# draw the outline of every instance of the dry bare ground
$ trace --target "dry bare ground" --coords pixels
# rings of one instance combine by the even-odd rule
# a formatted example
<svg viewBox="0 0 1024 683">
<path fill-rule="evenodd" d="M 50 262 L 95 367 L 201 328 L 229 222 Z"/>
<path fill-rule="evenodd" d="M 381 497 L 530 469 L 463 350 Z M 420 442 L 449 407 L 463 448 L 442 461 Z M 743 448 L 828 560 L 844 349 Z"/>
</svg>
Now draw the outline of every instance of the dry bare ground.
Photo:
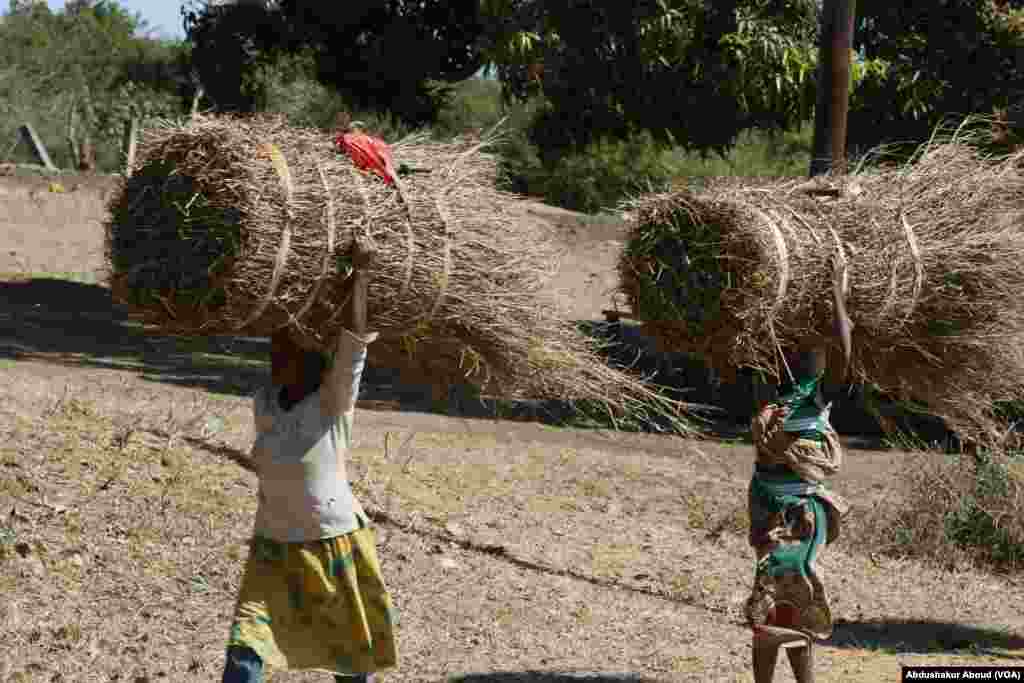
<svg viewBox="0 0 1024 683">
<path fill-rule="evenodd" d="M 0 409 L 0 681 L 218 681 L 224 645 L 255 506 L 255 477 L 247 467 L 252 411 L 246 395 L 263 376 L 266 347 L 259 339 L 204 343 L 140 336 L 91 281 L 99 262 L 97 189 L 104 181 L 94 179 L 76 192 L 49 193 L 22 180 L 0 189 Z M 359 410 L 352 480 L 376 520 L 384 569 L 400 611 L 400 665 L 386 680 L 477 683 L 672 681 L 749 681 L 749 637 L 739 615 L 752 572 L 743 512 L 751 455 L 749 445 L 563 429 L 541 425 L 447 417 L 425 412 L 376 410 Z M 900 664 L 1024 664 L 1024 585 L 1019 578 L 949 571 L 874 556 L 851 531 L 822 557 L 840 621 L 833 638 L 818 650 L 821 681 L 899 681 Z M 577 246 L 559 285 L 581 318 L 600 312 L 617 233 L 611 222 L 572 238 L 576 216 L 538 208 L 538 217 L 559 222 Z M 836 488 L 853 499 L 856 516 L 886 496 L 900 453 L 852 450 Z M 405 406 L 415 402 L 371 382 L 366 394 Z M 282 672 L 270 681 L 324 681 L 325 675 Z M 63 279 L 45 280 L 41 272 L 64 273 Z M 782 665 L 777 680 L 793 680 Z"/>
</svg>

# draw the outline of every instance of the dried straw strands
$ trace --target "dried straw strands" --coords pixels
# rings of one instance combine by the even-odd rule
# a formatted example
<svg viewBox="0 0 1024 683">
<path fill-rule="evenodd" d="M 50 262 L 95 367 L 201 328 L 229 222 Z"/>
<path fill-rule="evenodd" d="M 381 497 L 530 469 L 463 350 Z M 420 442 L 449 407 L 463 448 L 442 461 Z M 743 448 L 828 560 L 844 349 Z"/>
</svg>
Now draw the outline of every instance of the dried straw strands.
<svg viewBox="0 0 1024 683">
<path fill-rule="evenodd" d="M 347 293 L 348 255 L 354 235 L 368 235 L 380 251 L 371 291 L 371 321 L 383 336 L 371 348 L 371 363 L 417 368 L 423 378 L 439 386 L 467 380 L 499 396 L 601 401 L 618 413 L 651 411 L 676 415 L 679 409 L 637 379 L 610 368 L 599 358 L 595 344 L 558 317 L 544 290 L 557 266 L 559 252 L 545 227 L 525 219 L 518 198 L 495 189 L 498 161 L 472 142 L 436 143 L 424 137 L 411 137 L 392 146 L 396 160 L 432 172 L 411 176 L 396 189 L 355 169 L 322 132 L 289 127 L 282 118 L 207 118 L 152 129 L 143 136 L 134 172 L 111 201 L 106 244 L 112 293 L 138 318 L 163 333 L 263 335 L 288 324 L 313 347 L 324 348 L 333 340 Z"/>
<path fill-rule="evenodd" d="M 721 369 L 752 365 L 780 378 L 779 347 L 818 339 L 831 343 L 831 290 L 837 281 L 848 290 L 848 311 L 854 322 L 854 371 L 860 380 L 902 397 L 923 401 L 958 430 L 976 438 L 994 438 L 993 402 L 1021 398 L 1024 380 L 1024 230 L 1024 178 L 1018 158 L 985 159 L 970 145 L 956 139 L 923 147 L 918 158 L 903 168 L 858 172 L 847 179 L 858 191 L 824 202 L 799 191 L 798 182 L 776 182 L 756 187 L 723 182 L 699 193 L 682 191 L 648 197 L 636 202 L 634 232 L 620 262 L 621 285 L 637 317 L 668 346 L 706 355 Z"/>
</svg>

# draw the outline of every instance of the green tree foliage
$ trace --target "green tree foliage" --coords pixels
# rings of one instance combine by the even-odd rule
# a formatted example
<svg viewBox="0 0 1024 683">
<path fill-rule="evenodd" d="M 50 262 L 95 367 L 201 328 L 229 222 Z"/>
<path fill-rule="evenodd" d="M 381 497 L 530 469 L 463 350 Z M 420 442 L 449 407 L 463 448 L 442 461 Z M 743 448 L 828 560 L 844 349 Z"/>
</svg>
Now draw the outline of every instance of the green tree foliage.
<svg viewBox="0 0 1024 683">
<path fill-rule="evenodd" d="M 229 112 L 252 112 L 258 110 L 262 99 L 266 97 L 266 83 L 257 76 L 276 62 L 286 43 L 285 25 L 279 11 L 270 9 L 266 4 L 245 2 L 216 5 L 197 3 L 183 6 L 182 11 L 187 39 L 191 46 L 193 63 L 206 95 L 218 110 Z"/>
<path fill-rule="evenodd" d="M 351 106 L 337 90 L 321 82 L 316 78 L 313 58 L 307 51 L 293 54 L 283 54 L 273 61 L 261 64 L 245 76 L 258 94 L 255 103 L 255 109 L 264 113 L 283 114 L 293 125 L 331 129 L 337 124 L 337 114 L 344 112 L 365 124 L 367 128 L 385 140 L 394 141 L 412 132 L 414 128 L 389 112 L 358 109 Z"/>
<path fill-rule="evenodd" d="M 984 0 L 931 0 L 920 2 L 858 4 L 859 20 L 855 43 L 864 56 L 879 65 L 852 94 L 849 130 L 851 148 L 867 149 L 881 143 L 918 143 L 928 138 L 937 125 L 961 120 L 971 114 L 988 114 L 1024 100 L 1024 22 L 1017 4 Z"/>
<path fill-rule="evenodd" d="M 186 32 L 194 48 L 194 58 L 204 85 L 220 110 L 249 112 L 259 109 L 266 96 L 267 82 L 259 77 L 286 55 L 305 54 L 313 57 L 303 73 L 332 88 L 355 109 L 392 113 L 410 125 L 432 124 L 451 93 L 451 84 L 472 76 L 483 64 L 481 11 L 478 0 L 371 0 L 331 3 L 308 0 L 283 0 L 278 4 L 248 3 L 215 6 L 196 2 L 183 9 Z"/>
<path fill-rule="evenodd" d="M 811 115 L 815 92 L 817 13 L 815 0 L 665 0 L 625 3 L 612 0 L 484 0 L 486 56 L 503 86 L 506 99 L 531 104 L 532 118 L 526 135 L 515 134 L 504 152 L 513 190 L 544 196 L 549 203 L 590 212 L 612 206 L 625 196 L 669 184 L 676 177 L 699 166 L 683 152 L 703 158 L 714 152 L 726 159 L 747 131 L 796 131 Z M 755 175 L 759 169 L 737 168 L 735 172 Z"/>
<path fill-rule="evenodd" d="M 187 75 L 188 53 L 182 44 L 152 40 L 141 35 L 146 23 L 111 0 L 68 2 L 62 12 L 52 12 L 46 5 L 13 3 L 0 26 L 0 115 L 0 140 L 11 140 L 15 127 L 29 121 L 40 131 L 60 166 L 73 166 L 76 161 L 61 143 L 73 137 L 72 146 L 92 141 L 105 167 L 116 166 L 119 140 L 124 122 L 133 113 L 141 118 L 178 114 L 191 84 Z"/>
<path fill-rule="evenodd" d="M 570 153 L 559 159 L 543 184 L 543 194 L 547 202 L 573 210 L 595 214 L 615 201 L 648 188 L 662 189 L 675 176 L 675 169 L 663 147 L 657 145 L 647 131 L 632 135 L 626 140 L 601 139 L 590 144 L 580 152 Z"/>
<path fill-rule="evenodd" d="M 501 98 L 501 85 L 494 80 L 482 78 L 470 78 L 458 84 L 452 97 L 441 111 L 437 122 L 433 127 L 434 134 L 440 138 L 457 136 L 472 131 L 478 132 L 491 129 L 504 119 L 503 130 L 507 133 L 514 129 L 513 112 L 503 105 Z"/>
<path fill-rule="evenodd" d="M 628 3 L 611 0 L 494 0 L 484 5 L 494 16 L 510 16 L 501 30 L 505 34 L 489 37 L 499 76 L 513 97 L 523 98 L 541 92 L 549 105 L 536 121 L 532 134 L 546 163 L 554 163 L 569 150 L 580 150 L 604 137 L 626 140 L 640 131 L 649 131 L 658 142 L 677 144 L 692 151 L 727 153 L 742 131 L 753 128 L 789 129 L 807 120 L 812 107 L 817 24 L 816 3 L 812 0 L 650 0 Z"/>
</svg>

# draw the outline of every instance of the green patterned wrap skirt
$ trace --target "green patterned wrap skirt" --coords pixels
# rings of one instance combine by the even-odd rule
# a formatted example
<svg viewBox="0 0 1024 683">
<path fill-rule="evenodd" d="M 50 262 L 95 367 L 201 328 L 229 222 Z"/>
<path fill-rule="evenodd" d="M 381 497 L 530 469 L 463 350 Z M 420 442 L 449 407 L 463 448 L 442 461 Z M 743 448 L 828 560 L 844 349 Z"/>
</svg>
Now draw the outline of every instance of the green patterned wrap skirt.
<svg viewBox="0 0 1024 683">
<path fill-rule="evenodd" d="M 759 458 L 749 487 L 750 545 L 755 549 L 756 565 L 753 588 L 746 605 L 746 615 L 751 626 L 773 626 L 800 632 L 811 638 L 824 639 L 832 634 L 833 621 L 823 575 L 817 561 L 821 549 L 839 536 L 841 519 L 848 507 L 844 500 L 829 490 L 815 475 L 835 472 L 842 457 L 834 431 L 817 441 L 780 432 L 785 411 L 769 403 L 755 419 L 754 438 Z"/>
</svg>

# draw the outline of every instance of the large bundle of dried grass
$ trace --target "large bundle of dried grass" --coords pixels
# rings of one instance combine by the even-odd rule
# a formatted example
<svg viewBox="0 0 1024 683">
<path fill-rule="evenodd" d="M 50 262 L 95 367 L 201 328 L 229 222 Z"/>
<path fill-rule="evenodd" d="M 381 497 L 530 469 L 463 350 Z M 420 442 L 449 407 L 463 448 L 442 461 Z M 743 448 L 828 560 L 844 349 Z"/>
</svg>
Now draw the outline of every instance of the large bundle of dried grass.
<svg viewBox="0 0 1024 683">
<path fill-rule="evenodd" d="M 314 348 L 326 348 L 338 333 L 338 321 L 348 294 L 346 259 L 356 234 L 368 235 L 380 251 L 370 292 L 372 325 L 383 334 L 371 348 L 371 362 L 416 370 L 416 378 L 441 386 L 466 380 L 504 397 L 596 399 L 622 411 L 676 412 L 677 408 L 637 379 L 614 370 L 603 363 L 594 344 L 559 317 L 543 290 L 555 270 L 559 253 L 545 226 L 524 219 L 518 198 L 495 190 L 498 162 L 470 141 L 439 144 L 418 136 L 393 145 L 396 161 L 431 172 L 413 175 L 395 188 L 355 168 L 323 132 L 289 127 L 282 118 L 214 118 L 152 128 L 141 140 L 136 168 L 111 201 L 106 244 L 112 293 L 140 320 L 163 333 L 265 335 L 288 324 Z"/>
<path fill-rule="evenodd" d="M 913 162 L 900 168 L 859 172 L 848 177 L 850 192 L 826 201 L 800 191 L 800 181 L 751 186 L 723 182 L 700 192 L 681 191 L 644 198 L 634 205 L 635 228 L 620 263 L 621 284 L 635 314 L 667 346 L 703 354 L 722 369 L 751 365 L 781 378 L 780 347 L 810 340 L 831 340 L 831 290 L 837 283 L 848 287 L 848 311 L 854 322 L 855 370 L 858 379 L 901 397 L 927 402 L 930 409 L 973 438 L 992 437 L 992 402 L 1021 398 L 1024 381 L 1024 181 L 1018 158 L 983 159 L 974 147 L 955 140 L 927 146 Z"/>
</svg>

